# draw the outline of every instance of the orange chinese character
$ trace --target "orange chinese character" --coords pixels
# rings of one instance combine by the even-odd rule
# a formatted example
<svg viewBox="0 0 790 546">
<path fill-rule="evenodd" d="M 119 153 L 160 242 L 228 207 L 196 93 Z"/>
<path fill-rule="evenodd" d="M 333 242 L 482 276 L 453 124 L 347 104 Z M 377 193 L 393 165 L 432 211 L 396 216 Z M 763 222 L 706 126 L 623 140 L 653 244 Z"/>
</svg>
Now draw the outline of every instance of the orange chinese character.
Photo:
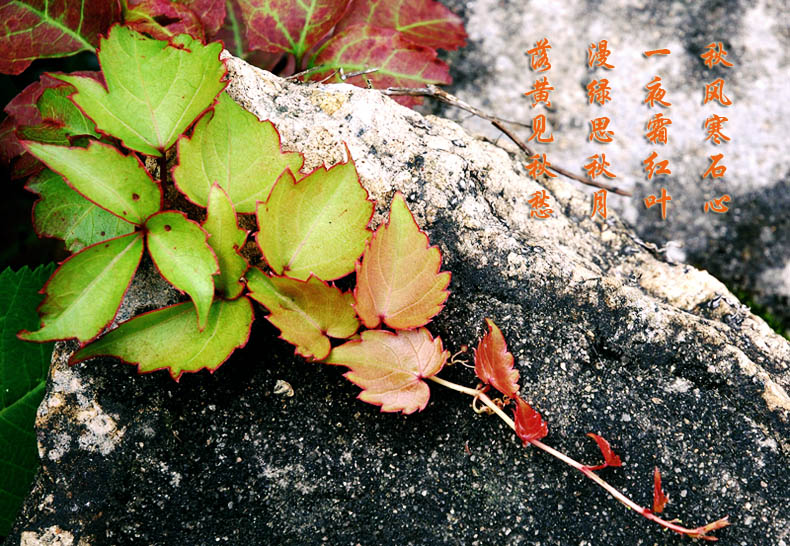
<svg viewBox="0 0 790 546">
<path fill-rule="evenodd" d="M 603 105 L 608 101 L 612 101 L 609 93 L 612 89 L 608 87 L 608 79 L 602 79 L 600 80 L 592 80 L 587 86 L 589 105 L 597 101 L 599 105 Z"/>
<path fill-rule="evenodd" d="M 607 195 L 607 191 L 604 189 L 598 191 L 593 194 L 594 199 L 593 204 L 593 209 L 591 217 L 595 216 L 596 212 L 601 215 L 605 219 L 607 216 L 606 201 Z"/>
<path fill-rule="evenodd" d="M 605 168 L 611 165 L 606 161 L 605 154 L 601 154 L 587 157 L 592 160 L 589 164 L 583 166 L 589 177 L 593 179 L 602 174 L 610 178 L 614 178 L 617 176 Z"/>
<path fill-rule="evenodd" d="M 593 69 L 593 65 L 611 70 L 615 66 L 607 64 L 607 59 L 611 53 L 608 49 L 608 44 L 607 40 L 600 40 L 597 45 L 594 43 L 589 46 L 588 51 L 588 66 Z"/>
<path fill-rule="evenodd" d="M 540 219 L 548 218 L 554 211 L 549 207 L 548 200 L 549 196 L 545 190 L 540 190 L 533 193 L 527 204 L 534 210 L 530 210 L 530 217 L 536 217 Z"/>
<path fill-rule="evenodd" d="M 656 50 L 651 50 L 643 52 L 644 57 L 649 57 L 655 55 L 669 55 L 671 50 L 667 49 L 658 49 Z"/>
<path fill-rule="evenodd" d="M 704 212 L 706 213 L 710 211 L 717 213 L 724 213 L 728 211 L 728 207 L 723 204 L 731 201 L 730 195 L 726 194 L 716 199 L 707 201 L 704 205 Z"/>
<path fill-rule="evenodd" d="M 710 165 L 701 178 L 705 179 L 704 178 L 710 175 L 713 178 L 719 178 L 723 176 L 726 170 L 726 166 L 722 165 L 718 165 L 719 160 L 723 159 L 723 154 L 711 155 L 710 158 L 712 161 Z"/>
<path fill-rule="evenodd" d="M 531 177 L 536 179 L 541 175 L 545 175 L 549 177 L 556 177 L 557 175 L 551 173 L 546 169 L 552 165 L 546 160 L 546 153 L 542 154 L 532 155 L 530 163 L 524 165 Z"/>
<path fill-rule="evenodd" d="M 666 92 L 661 86 L 661 79 L 659 76 L 655 76 L 651 82 L 644 87 L 648 90 L 648 92 L 644 102 L 648 104 L 651 108 L 654 107 L 656 102 L 665 107 L 669 106 L 672 104 L 662 100 L 666 94 Z"/>
<path fill-rule="evenodd" d="M 533 134 L 527 139 L 527 143 L 535 138 L 538 143 L 546 143 L 554 141 L 553 135 L 546 137 L 542 136 L 546 129 L 546 117 L 543 113 L 533 118 L 532 124 L 532 128 Z"/>
<path fill-rule="evenodd" d="M 607 143 L 612 142 L 613 131 L 606 130 L 610 121 L 608 117 L 601 117 L 590 120 L 591 128 L 588 140 L 592 141 L 594 140 L 600 143 Z"/>
<path fill-rule="evenodd" d="M 707 51 L 699 56 L 704 60 L 704 64 L 709 68 L 717 64 L 721 64 L 727 67 L 732 67 L 733 65 L 724 59 L 728 53 L 723 47 L 722 41 L 717 44 L 713 42 L 706 46 Z"/>
<path fill-rule="evenodd" d="M 547 38 L 543 38 L 536 43 L 536 47 L 525 52 L 531 56 L 530 62 L 530 66 L 533 71 L 542 72 L 549 70 L 551 67 L 547 54 L 547 50 L 551 48 Z"/>
<path fill-rule="evenodd" d="M 704 104 L 716 99 L 721 106 L 728 106 L 732 104 L 732 101 L 723 94 L 724 81 L 721 77 L 708 84 L 705 85 L 705 97 L 703 103 Z"/>
<path fill-rule="evenodd" d="M 728 118 L 719 116 L 714 114 L 706 119 L 704 126 L 708 133 L 705 140 L 712 140 L 714 144 L 719 144 L 723 141 L 728 141 L 731 139 L 721 132 L 723 123 L 729 120 Z"/>
<path fill-rule="evenodd" d="M 668 132 L 666 128 L 667 125 L 672 124 L 672 121 L 668 118 L 663 118 L 663 113 L 657 113 L 647 122 L 647 129 L 646 138 L 654 144 L 661 143 L 666 145 L 668 138 Z"/>
<path fill-rule="evenodd" d="M 666 193 L 666 189 L 662 187 L 661 190 L 661 198 L 654 195 L 650 195 L 646 198 L 644 200 L 645 205 L 648 209 L 657 204 L 661 204 L 661 215 L 663 220 L 667 219 L 666 218 L 666 203 L 672 200 L 671 196 Z"/>
<path fill-rule="evenodd" d="M 542 80 L 536 80 L 531 91 L 523 93 L 526 96 L 532 96 L 533 102 L 532 106 L 533 108 L 541 102 L 545 103 L 548 108 L 552 107 L 549 98 L 549 92 L 555 89 L 550 84 L 546 77 L 543 77 Z"/>
<path fill-rule="evenodd" d="M 654 150 L 647 159 L 643 161 L 648 180 L 652 179 L 653 175 L 671 174 L 671 170 L 668 169 L 668 160 L 663 160 L 654 164 L 653 160 L 657 158 L 657 154 Z"/>
</svg>

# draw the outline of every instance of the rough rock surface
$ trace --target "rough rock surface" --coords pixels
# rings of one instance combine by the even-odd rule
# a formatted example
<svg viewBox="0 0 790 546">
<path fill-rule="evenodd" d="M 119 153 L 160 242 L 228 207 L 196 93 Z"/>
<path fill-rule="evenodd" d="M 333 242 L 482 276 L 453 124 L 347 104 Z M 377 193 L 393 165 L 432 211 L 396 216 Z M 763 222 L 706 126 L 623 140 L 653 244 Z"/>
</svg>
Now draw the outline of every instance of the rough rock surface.
<svg viewBox="0 0 790 546">
<path fill-rule="evenodd" d="M 660 466 L 671 501 L 666 515 L 696 526 L 728 514 L 734 525 L 717 533 L 725 544 L 790 544 L 790 522 L 786 511 L 790 458 L 790 344 L 752 314 L 712 276 L 687 265 L 671 264 L 651 254 L 614 214 L 605 222 L 589 218 L 587 195 L 560 178 L 542 184 L 526 177 L 520 161 L 498 146 L 473 138 L 453 122 L 402 108 L 377 92 L 346 86 L 297 86 L 230 58 L 230 94 L 248 109 L 277 124 L 286 149 L 305 152 L 307 169 L 344 159 L 348 147 L 365 186 L 379 203 L 376 224 L 396 189 L 406 194 L 417 219 L 444 253 L 444 267 L 453 273 L 449 303 L 431 327 L 452 351 L 477 342 L 489 316 L 502 328 L 522 375 L 522 393 L 550 423 L 547 443 L 591 464 L 601 456 L 585 433 L 592 431 L 608 438 L 626 466 L 602 471 L 612 483 L 643 504 L 651 503 L 653 467 Z M 186 374 L 177 385 L 164 372 L 138 376 L 132 367 L 108 358 L 65 367 L 69 346 L 59 345 L 37 422 L 42 469 L 8 544 L 140 545 L 199 544 L 570 544 L 644 545 L 689 543 L 631 513 L 564 464 L 521 444 L 498 420 L 473 414 L 467 397 L 434 385 L 427 410 L 409 417 L 384 413 L 355 399 L 359 389 L 341 378 L 341 369 L 303 362 L 264 320 L 258 320 L 250 344 L 214 373 Z M 139 279 L 124 305 L 125 314 L 142 311 L 173 297 L 158 284 Z M 544 186 L 556 201 L 555 216 L 543 221 L 529 218 L 527 196 Z M 458 365 L 442 373 L 448 379 L 474 385 L 473 373 Z M 279 379 L 288 382 L 296 393 L 289 398 L 274 387 Z"/>
<path fill-rule="evenodd" d="M 504 2 L 497 0 L 444 0 L 447 5 L 465 18 L 470 44 L 450 56 L 454 84 L 448 91 L 489 113 L 529 124 L 536 114 L 546 113 L 554 143 L 530 145 L 539 153 L 546 153 L 549 161 L 581 174 L 589 156 L 603 152 L 617 178 L 612 181 L 634 192 L 632 199 L 611 195 L 609 202 L 643 239 L 662 247 L 670 241 L 671 258 L 708 270 L 725 283 L 784 320 L 786 335 L 790 335 L 790 156 L 786 153 L 789 129 L 790 38 L 786 0 L 709 0 L 696 2 L 639 0 L 539 2 Z M 507 139 L 487 122 L 460 110 L 441 107 L 435 110 L 490 138 Z M 672 120 L 667 145 L 653 145 L 644 138 L 646 121 L 657 111 Z M 543 37 L 549 38 L 551 69 L 543 73 L 531 72 L 527 52 Z M 531 108 L 532 101 L 523 95 L 543 75 L 552 84 L 551 109 Z M 706 68 L 700 55 L 709 43 L 722 41 L 732 68 Z M 717 147 L 705 139 L 704 121 L 713 114 L 728 117 L 722 132 L 732 140 Z M 615 141 L 606 145 L 588 141 L 591 118 L 609 116 Z M 587 49 L 601 40 L 607 40 L 612 70 L 587 68 Z M 603 106 L 588 104 L 586 85 L 599 77 L 608 79 L 612 100 Z M 649 108 L 644 102 L 646 85 L 657 75 L 661 77 L 669 108 Z M 716 103 L 703 104 L 704 86 L 719 77 L 725 79 L 725 94 L 734 104 L 725 108 Z M 673 173 L 648 180 L 642 162 L 655 150 Z M 663 186 L 672 197 L 665 221 L 657 207 L 646 210 L 643 198 L 658 193 Z M 726 193 L 732 197 L 730 212 L 720 215 L 703 213 L 703 202 Z M 723 152 L 726 174 L 721 179 L 699 178 L 710 163 L 709 156 Z M 667 47 L 672 54 L 647 58 L 641 52 Z M 516 130 L 525 140 L 532 132 L 528 129 Z"/>
</svg>

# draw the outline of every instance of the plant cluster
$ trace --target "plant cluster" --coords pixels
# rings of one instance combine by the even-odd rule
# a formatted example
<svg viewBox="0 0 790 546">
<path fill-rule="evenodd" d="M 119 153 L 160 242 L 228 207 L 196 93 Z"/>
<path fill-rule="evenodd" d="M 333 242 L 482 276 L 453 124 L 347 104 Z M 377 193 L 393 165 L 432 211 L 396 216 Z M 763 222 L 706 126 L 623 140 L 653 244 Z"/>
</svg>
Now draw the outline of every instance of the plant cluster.
<svg viewBox="0 0 790 546">
<path fill-rule="evenodd" d="M 417 224 L 401 194 L 393 195 L 388 220 L 373 232 L 368 226 L 375 207 L 360 182 L 352 160 L 303 174 L 301 154 L 282 151 L 275 127 L 240 108 L 224 91 L 225 68 L 219 60 L 220 47 L 179 34 L 171 44 L 146 37 L 129 28 L 115 26 L 99 48 L 102 76 L 54 75 L 61 84 L 43 92 L 36 105 L 42 122 L 16 132 L 28 152 L 47 167 L 28 183 L 41 197 L 35 208 L 35 223 L 40 232 L 68 240 L 75 253 L 58 267 L 44 287 L 40 329 L 20 332 L 21 339 L 40 342 L 74 338 L 81 343 L 69 362 L 75 363 L 101 355 L 117 357 L 147 372 L 166 368 L 176 381 L 183 373 L 219 367 L 236 349 L 246 344 L 254 317 L 253 300 L 268 310 L 267 318 L 304 359 L 347 367 L 346 378 L 361 387 L 360 400 L 380 406 L 382 411 L 410 413 L 424 409 L 430 396 L 427 380 L 472 396 L 475 410 L 496 413 L 527 444 L 534 445 L 579 470 L 628 507 L 667 528 L 692 537 L 716 540 L 707 533 L 727 525 L 726 518 L 698 528 L 686 528 L 658 516 L 666 502 L 656 468 L 653 509 L 642 508 L 604 481 L 595 471 L 622 464 L 605 439 L 590 433 L 603 454 L 604 464 L 586 466 L 542 443 L 548 426 L 520 395 L 519 375 L 500 329 L 489 319 L 488 331 L 475 350 L 475 372 L 482 384 L 473 388 L 452 383 L 437 376 L 445 365 L 456 361 L 426 326 L 442 309 L 449 293 L 450 273 L 441 271 L 441 255 Z M 133 318 L 110 329 L 129 284 L 146 252 L 161 275 L 189 299 Z M 354 289 L 343 292 L 336 281 L 353 275 Z M 145 168 L 144 157 L 156 159 L 158 180 Z M 174 148 L 178 162 L 171 172 L 165 158 Z M 190 205 L 179 211 L 174 205 L 181 198 Z M 494 400 L 487 394 L 492 387 L 503 396 Z M 255 225 L 254 234 L 238 226 Z M 513 404 L 513 419 L 503 411 Z"/>
</svg>

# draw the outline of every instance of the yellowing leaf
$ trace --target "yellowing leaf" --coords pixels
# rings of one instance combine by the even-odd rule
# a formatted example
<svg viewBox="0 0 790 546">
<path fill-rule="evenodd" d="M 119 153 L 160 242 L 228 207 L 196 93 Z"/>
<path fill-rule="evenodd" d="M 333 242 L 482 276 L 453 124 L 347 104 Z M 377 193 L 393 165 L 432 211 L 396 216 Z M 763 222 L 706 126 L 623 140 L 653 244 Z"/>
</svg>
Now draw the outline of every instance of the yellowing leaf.
<svg viewBox="0 0 790 546">
<path fill-rule="evenodd" d="M 289 167 L 293 173 L 298 173 L 304 163 L 301 154 L 281 152 L 279 133 L 269 121 L 260 122 L 254 114 L 246 111 L 225 93 L 222 93 L 213 111 L 203 116 L 196 125 L 191 137 L 183 137 L 178 141 L 179 165 L 174 169 L 173 176 L 177 186 L 191 201 L 206 207 L 209 191 L 214 183 L 219 184 L 227 193 L 238 213 L 254 213 L 257 201 L 266 201 L 278 177 Z"/>
<path fill-rule="evenodd" d="M 320 167 L 297 182 L 289 171 L 284 172 L 275 185 L 267 202 L 259 204 L 257 211 L 259 231 L 256 239 L 268 264 L 276 274 L 304 280 L 312 274 L 326 281 L 337 279 L 352 272 L 370 234 L 367 225 L 372 215 L 373 205 L 367 198 L 367 191 L 360 185 L 353 161 L 328 168 Z"/>
<path fill-rule="evenodd" d="M 388 223 L 378 228 L 365 251 L 361 264 L 357 266 L 357 286 L 354 292 L 357 313 L 366 327 L 375 328 L 382 322 L 394 329 L 414 328 L 428 323 L 442 308 L 448 294 L 446 289 L 450 281 L 450 272 L 440 272 L 441 256 L 438 248 L 429 246 L 428 238 L 419 228 L 409 210 L 402 195 L 398 192 L 393 199 Z"/>
<path fill-rule="evenodd" d="M 475 372 L 477 376 L 483 383 L 492 385 L 503 394 L 512 398 L 519 393 L 519 372 L 514 369 L 514 359 L 512 354 L 508 351 L 504 337 L 498 327 L 490 319 L 486 319 L 489 331 L 481 340 L 475 352 Z"/>
<path fill-rule="evenodd" d="M 234 299 L 240 294 L 244 286 L 240 279 L 248 267 L 247 261 L 237 252 L 244 243 L 247 234 L 245 230 L 238 228 L 236 215 L 227 194 L 218 186 L 214 185 L 209 192 L 207 215 L 203 227 L 209 235 L 209 244 L 216 255 L 220 272 L 215 282 L 217 289 L 228 299 Z"/>
<path fill-rule="evenodd" d="M 229 357 L 236 348 L 243 347 L 247 342 L 253 318 L 251 303 L 246 297 L 231 301 L 218 300 L 211 306 L 206 326 L 202 331 L 198 329 L 195 308 L 191 303 L 186 302 L 143 314 L 125 322 L 99 339 L 76 352 L 70 360 L 71 364 L 97 356 L 115 356 L 131 364 L 137 364 L 140 372 L 150 372 L 161 369 L 168 369 L 172 377 L 178 380 L 183 372 L 193 372 L 203 369 L 214 371 Z"/>
<path fill-rule="evenodd" d="M 296 346 L 296 352 L 306 358 L 322 359 L 327 357 L 331 349 L 329 337 L 340 338 L 348 338 L 357 331 L 359 324 L 352 306 L 353 298 L 350 293 L 342 293 L 338 288 L 329 285 L 315 277 L 310 277 L 306 282 L 284 277 L 268 277 L 254 267 L 246 276 L 251 297 L 267 307 L 271 314 L 266 318 L 282 331 L 282 338 Z"/>
<path fill-rule="evenodd" d="M 351 341 L 333 349 L 325 363 L 350 367 L 345 377 L 362 388 L 359 398 L 365 402 L 382 406 L 382 411 L 389 412 L 401 411 L 406 414 L 425 408 L 431 392 L 423 379 L 431 377 L 439 372 L 450 354 L 444 350 L 440 338 L 434 338 L 424 327 L 416 330 L 395 332 L 376 330 L 363 331 L 359 341 Z"/>
</svg>

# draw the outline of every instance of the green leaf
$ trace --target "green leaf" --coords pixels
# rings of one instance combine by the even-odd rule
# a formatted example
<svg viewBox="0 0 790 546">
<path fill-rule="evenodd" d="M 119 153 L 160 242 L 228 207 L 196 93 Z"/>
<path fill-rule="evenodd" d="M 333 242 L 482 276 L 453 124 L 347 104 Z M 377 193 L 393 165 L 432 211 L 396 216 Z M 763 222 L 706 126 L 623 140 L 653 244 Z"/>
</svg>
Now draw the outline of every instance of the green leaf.
<svg viewBox="0 0 790 546">
<path fill-rule="evenodd" d="M 297 153 L 285 153 L 281 151 L 279 133 L 269 121 L 260 122 L 256 116 L 235 103 L 226 93 L 222 93 L 212 113 L 208 113 L 197 122 L 192 137 L 182 137 L 178 142 L 179 164 L 174 170 L 173 177 L 179 189 L 192 201 L 205 207 L 210 189 L 217 182 L 227 193 L 239 213 L 254 213 L 257 201 L 265 201 L 279 176 L 289 167 L 293 173 L 298 173 L 303 164 L 303 157 Z"/>
<path fill-rule="evenodd" d="M 119 218 L 86 199 L 66 184 L 63 178 L 49 169 L 46 169 L 28 182 L 26 189 L 39 195 L 40 199 L 36 201 L 33 210 L 33 222 L 38 236 L 55 237 L 64 240 L 69 251 L 75 252 L 101 241 L 134 232 L 134 225 Z"/>
<path fill-rule="evenodd" d="M 170 211 L 154 215 L 146 222 L 148 250 L 157 268 L 165 279 L 178 289 L 187 293 L 193 300 L 197 310 L 199 330 L 205 327 L 214 292 L 214 285 L 212 275 L 218 273 L 217 259 L 207 242 L 207 235 L 197 223 L 187 219 L 183 213 Z"/>
<path fill-rule="evenodd" d="M 71 85 L 61 85 L 57 87 L 45 89 L 38 100 L 36 106 L 43 121 L 42 124 L 20 128 L 17 133 L 20 139 L 70 146 L 71 142 L 68 138 L 80 135 L 88 135 L 98 139 L 102 136 L 95 131 L 95 124 L 80 111 L 67 97 L 75 91 Z"/>
<path fill-rule="evenodd" d="M 172 46 L 166 42 L 153 40 L 123 26 L 114 26 L 107 39 L 102 40 L 98 54 L 108 88 L 89 78 L 73 76 L 57 76 L 62 80 L 73 85 L 79 90 L 71 98 L 97 125 L 98 129 L 122 140 L 125 146 L 148 155 L 161 156 L 202 112 L 210 107 L 215 97 L 224 87 L 225 68 L 218 58 L 222 48 L 221 43 L 213 43 L 205 46 L 185 34 L 175 38 Z"/>
<path fill-rule="evenodd" d="M 134 233 L 93 245 L 70 257 L 57 269 L 45 286 L 46 298 L 38 310 L 42 320 L 42 328 L 34 332 L 23 330 L 18 334 L 20 338 L 30 341 L 48 341 L 60 339 L 76 338 L 81 342 L 86 342 L 96 337 L 115 317 L 124 294 L 132 279 L 142 256 L 143 242 L 141 234 Z"/>
<path fill-rule="evenodd" d="M 325 283 L 316 277 L 310 277 L 306 282 L 283 277 L 268 277 L 259 270 L 254 268 L 246 275 L 250 296 L 265 306 L 272 313 L 266 318 L 282 331 L 282 338 L 296 346 L 296 352 L 306 358 L 323 359 L 328 355 L 331 349 L 329 337 L 340 338 L 348 338 L 356 332 L 359 326 L 352 304 L 353 296 Z"/>
<path fill-rule="evenodd" d="M 364 188 L 360 185 L 353 160 L 336 165 L 328 170 L 322 166 L 297 182 L 288 170 L 278 180 L 267 202 L 259 204 L 257 211 L 259 230 L 257 241 L 270 267 L 279 275 L 305 280 L 312 274 L 324 280 L 333 280 L 351 273 L 370 235 L 367 225 L 372 215 L 373 207 Z"/>
<path fill-rule="evenodd" d="M 8 534 L 18 511 L 29 491 L 31 483 L 39 463 L 34 426 L 36 411 L 44 395 L 46 377 L 54 344 L 35 344 L 23 342 L 16 337 L 16 331 L 21 327 L 35 327 L 38 321 L 35 309 L 41 299 L 38 291 L 54 269 L 53 264 L 31 271 L 27 266 L 16 272 L 7 267 L 0 275 L 0 537 Z"/>
<path fill-rule="evenodd" d="M 162 196 L 161 191 L 157 183 L 153 181 L 137 157 L 133 154 L 126 156 L 112 146 L 101 142 L 92 140 L 87 148 L 58 146 L 29 141 L 23 142 L 28 150 L 49 167 L 63 176 L 69 185 L 82 195 L 106 210 L 127 221 L 138 225 L 144 223 L 145 219 L 159 210 Z"/>
<path fill-rule="evenodd" d="M 242 229 L 238 228 L 237 219 L 233 206 L 225 192 L 216 183 L 209 191 L 207 217 L 202 226 L 209 235 L 209 244 L 216 255 L 219 266 L 220 274 L 215 281 L 216 287 L 227 299 L 234 299 L 240 294 L 244 286 L 240 279 L 248 268 L 247 262 L 238 252 L 246 240 L 247 232 Z"/>
<path fill-rule="evenodd" d="M 144 373 L 167 368 L 174 379 L 178 380 L 183 372 L 194 372 L 201 369 L 216 370 L 236 348 L 243 347 L 247 342 L 253 315 L 251 303 L 245 296 L 232 301 L 218 300 L 211 306 L 206 327 L 201 332 L 197 327 L 195 308 L 187 302 L 140 315 L 124 323 L 93 343 L 83 348 L 72 356 L 71 364 L 97 356 L 115 356 L 131 364 L 137 364 L 139 371 Z"/>
</svg>

